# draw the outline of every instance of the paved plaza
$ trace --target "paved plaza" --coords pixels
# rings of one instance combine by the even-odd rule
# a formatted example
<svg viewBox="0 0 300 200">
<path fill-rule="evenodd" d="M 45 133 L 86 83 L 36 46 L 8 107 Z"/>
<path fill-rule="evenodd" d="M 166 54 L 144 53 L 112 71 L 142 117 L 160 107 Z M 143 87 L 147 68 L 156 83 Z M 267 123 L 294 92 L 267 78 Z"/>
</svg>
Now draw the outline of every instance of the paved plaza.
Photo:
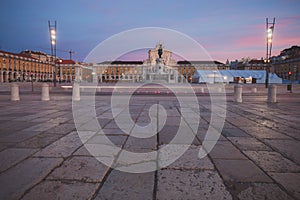
<svg viewBox="0 0 300 200">
<path fill-rule="evenodd" d="M 267 90 L 261 85 L 257 86 L 257 93 L 251 93 L 252 86 L 243 87 L 244 91 L 242 104 L 233 101 L 233 86 L 226 86 L 226 116 L 224 126 L 220 137 L 211 152 L 205 157 L 200 159 L 198 155 L 211 121 L 211 98 L 205 89 L 203 94 L 196 87 L 199 111 L 192 110 L 188 104 L 183 106 L 191 115 L 200 112 L 200 122 L 196 132 L 186 125 L 186 134 L 193 133 L 195 137 L 186 152 L 177 160 L 171 164 L 155 171 L 144 173 L 131 173 L 119 171 L 100 162 L 88 151 L 83 143 L 87 142 L 77 133 L 72 111 L 72 97 L 71 90 L 58 87 L 50 90 L 50 101 L 41 101 L 40 87 L 36 85 L 32 94 L 30 84 L 20 87 L 20 101 L 10 101 L 10 95 L 9 84 L 0 86 L 0 199 L 24 199 L 28 200 L 41 199 L 139 199 L 143 200 L 152 199 L 239 199 L 243 200 L 254 199 L 268 199 L 272 200 L 291 199 L 300 199 L 300 87 L 295 85 L 293 93 L 286 92 L 286 85 L 278 86 L 277 103 L 267 103 Z M 107 91 L 99 91 L 95 98 L 95 106 L 96 116 L 105 136 L 117 146 L 132 152 L 151 152 L 168 145 L 178 131 L 182 113 L 179 103 L 175 95 L 153 89 L 144 88 L 130 98 L 130 116 L 136 124 L 145 125 L 149 123 L 149 110 L 153 104 L 159 104 L 165 108 L 167 115 L 167 120 L 162 129 L 156 134 L 147 138 L 137 138 L 124 133 L 117 125 L 112 115 L 111 106 L 111 97 Z M 87 121 L 80 124 L 81 130 L 88 129 L 91 125 L 91 121 Z M 112 158 L 111 162 L 115 162 L 122 152 L 116 152 Z M 160 116 L 157 112 L 157 123 L 160 124 Z M 121 100 L 123 93 L 126 89 L 119 93 Z M 100 133 L 95 140 L 102 138 Z M 81 100 L 85 99 L 83 90 Z M 105 157 L 99 152 L 99 157 Z M 157 158 L 161 157 L 158 152 Z M 177 145 L 181 144 L 179 139 Z"/>
</svg>

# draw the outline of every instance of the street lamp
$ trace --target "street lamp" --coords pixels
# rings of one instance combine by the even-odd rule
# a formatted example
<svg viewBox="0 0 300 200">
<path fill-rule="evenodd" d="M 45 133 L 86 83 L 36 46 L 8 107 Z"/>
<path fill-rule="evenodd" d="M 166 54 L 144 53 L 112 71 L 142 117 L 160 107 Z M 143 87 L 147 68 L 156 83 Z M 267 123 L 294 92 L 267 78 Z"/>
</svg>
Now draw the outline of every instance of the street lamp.
<svg viewBox="0 0 300 200">
<path fill-rule="evenodd" d="M 266 18 L 266 40 L 267 38 L 266 47 L 266 57 L 265 61 L 266 65 L 266 72 L 265 87 L 268 88 L 269 79 L 269 75 L 270 61 L 272 47 L 273 41 L 273 37 L 275 22 L 275 18 L 273 18 L 273 22 L 271 23 L 268 22 L 268 18 Z"/>
<path fill-rule="evenodd" d="M 54 65 L 53 77 L 54 87 L 56 87 L 56 20 L 53 25 L 52 23 L 51 25 L 50 21 L 49 19 L 48 23 L 50 36 L 50 39 L 51 51 L 52 61 L 54 57 L 53 67 Z"/>
</svg>

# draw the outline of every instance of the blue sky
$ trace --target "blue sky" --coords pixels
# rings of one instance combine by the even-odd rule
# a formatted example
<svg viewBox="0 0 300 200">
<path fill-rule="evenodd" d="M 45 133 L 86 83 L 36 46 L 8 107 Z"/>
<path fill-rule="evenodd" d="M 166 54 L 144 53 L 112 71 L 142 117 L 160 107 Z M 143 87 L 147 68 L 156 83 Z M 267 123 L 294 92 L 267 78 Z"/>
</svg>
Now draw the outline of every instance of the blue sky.
<svg viewBox="0 0 300 200">
<path fill-rule="evenodd" d="M 109 37 L 122 31 L 134 28 L 149 27 L 158 27 L 174 29 L 188 35 L 197 41 L 209 52 L 213 59 L 222 61 L 238 59 L 243 57 L 260 58 L 265 56 L 265 17 L 276 18 L 273 55 L 292 45 L 300 45 L 300 0 L 267 0 L 263 1 L 259 0 L 245 1 L 240 0 L 228 1 L 192 1 L 178 1 L 164 0 L 144 1 L 140 0 L 126 1 L 86 0 L 72 1 L 66 0 L 62 1 L 54 0 L 28 0 L 24 1 L 10 0 L 2 0 L 0 10 L 0 46 L 1 50 L 16 52 L 27 49 L 38 50 L 49 53 L 50 42 L 49 44 L 48 20 L 57 20 L 57 49 L 62 50 L 72 50 L 76 51 L 74 58 L 80 61 L 98 44 Z M 69 53 L 58 51 L 59 56 L 67 58 Z M 141 60 L 147 56 L 136 55 L 136 59 Z"/>
</svg>

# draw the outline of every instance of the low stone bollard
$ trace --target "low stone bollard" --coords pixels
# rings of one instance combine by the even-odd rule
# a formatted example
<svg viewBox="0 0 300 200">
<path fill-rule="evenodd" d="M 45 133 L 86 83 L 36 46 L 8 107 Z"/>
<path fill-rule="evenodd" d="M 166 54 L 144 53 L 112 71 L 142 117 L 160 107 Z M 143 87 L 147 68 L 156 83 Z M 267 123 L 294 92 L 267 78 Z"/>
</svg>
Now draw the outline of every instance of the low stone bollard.
<svg viewBox="0 0 300 200">
<path fill-rule="evenodd" d="M 200 93 L 204 93 L 204 88 L 202 86 L 200 89 Z"/>
<path fill-rule="evenodd" d="M 235 85 L 234 88 L 234 101 L 240 103 L 242 102 L 242 86 L 240 85 Z"/>
<path fill-rule="evenodd" d="M 72 100 L 75 101 L 80 101 L 80 87 L 79 83 L 74 83 L 73 86 L 73 91 Z"/>
<path fill-rule="evenodd" d="M 11 86 L 11 101 L 18 101 L 20 100 L 19 91 L 19 87 L 17 83 L 12 83 Z"/>
<path fill-rule="evenodd" d="M 257 93 L 257 88 L 252 88 L 252 93 Z"/>
<path fill-rule="evenodd" d="M 96 90 L 96 91 L 100 93 L 101 91 L 101 87 L 98 86 Z"/>
<path fill-rule="evenodd" d="M 42 95 L 41 100 L 44 101 L 49 101 L 50 100 L 49 91 L 49 85 L 47 83 L 43 83 L 42 86 Z"/>
<path fill-rule="evenodd" d="M 275 85 L 270 85 L 268 88 L 268 102 L 274 103 L 277 102 L 276 96 L 277 90 L 277 86 Z"/>
</svg>

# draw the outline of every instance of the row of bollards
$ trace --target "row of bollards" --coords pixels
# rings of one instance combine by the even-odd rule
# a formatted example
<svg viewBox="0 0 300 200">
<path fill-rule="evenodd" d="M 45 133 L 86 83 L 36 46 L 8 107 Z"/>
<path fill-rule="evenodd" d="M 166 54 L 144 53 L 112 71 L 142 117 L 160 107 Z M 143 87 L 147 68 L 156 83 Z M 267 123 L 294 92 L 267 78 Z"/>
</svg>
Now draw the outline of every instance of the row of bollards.
<svg viewBox="0 0 300 200">
<path fill-rule="evenodd" d="M 276 85 L 270 85 L 268 89 L 268 102 L 273 102 L 271 103 L 277 102 L 276 96 L 277 90 L 277 89 Z M 12 83 L 11 88 L 11 101 L 18 101 L 20 100 L 19 91 L 19 87 L 16 83 Z M 240 103 L 242 102 L 242 85 L 235 85 L 234 88 L 234 101 Z M 50 100 L 49 89 L 49 85 L 45 83 L 43 83 L 42 86 L 42 95 L 41 100 L 44 101 L 48 101 Z M 73 95 L 72 97 L 73 101 L 80 101 L 80 87 L 78 83 L 74 83 L 73 88 Z M 252 88 L 252 92 L 256 94 L 257 90 L 256 88 Z M 203 87 L 202 89 L 201 87 L 201 93 L 205 92 L 204 91 Z"/>
<path fill-rule="evenodd" d="M 268 88 L 268 102 L 274 103 L 277 102 L 276 96 L 277 90 L 277 89 L 276 85 L 270 85 Z M 241 103 L 242 101 L 242 85 L 235 85 L 234 88 L 234 101 L 238 103 Z M 255 93 L 257 92 L 257 88 L 252 88 L 252 92 Z"/>
<path fill-rule="evenodd" d="M 19 85 L 15 83 L 12 83 L 11 88 L 11 101 L 18 101 L 20 100 L 19 89 Z M 41 100 L 44 101 L 48 101 L 50 100 L 49 91 L 49 85 L 45 83 L 43 83 L 42 86 L 42 93 Z"/>
<path fill-rule="evenodd" d="M 19 85 L 15 83 L 12 83 L 11 88 L 11 101 L 20 101 L 19 89 Z M 41 100 L 44 101 L 48 101 L 50 100 L 49 89 L 49 85 L 45 83 L 43 83 L 42 86 L 42 91 Z M 80 88 L 78 83 L 74 83 L 73 92 L 73 100 L 75 101 L 79 101 L 80 99 Z"/>
</svg>

